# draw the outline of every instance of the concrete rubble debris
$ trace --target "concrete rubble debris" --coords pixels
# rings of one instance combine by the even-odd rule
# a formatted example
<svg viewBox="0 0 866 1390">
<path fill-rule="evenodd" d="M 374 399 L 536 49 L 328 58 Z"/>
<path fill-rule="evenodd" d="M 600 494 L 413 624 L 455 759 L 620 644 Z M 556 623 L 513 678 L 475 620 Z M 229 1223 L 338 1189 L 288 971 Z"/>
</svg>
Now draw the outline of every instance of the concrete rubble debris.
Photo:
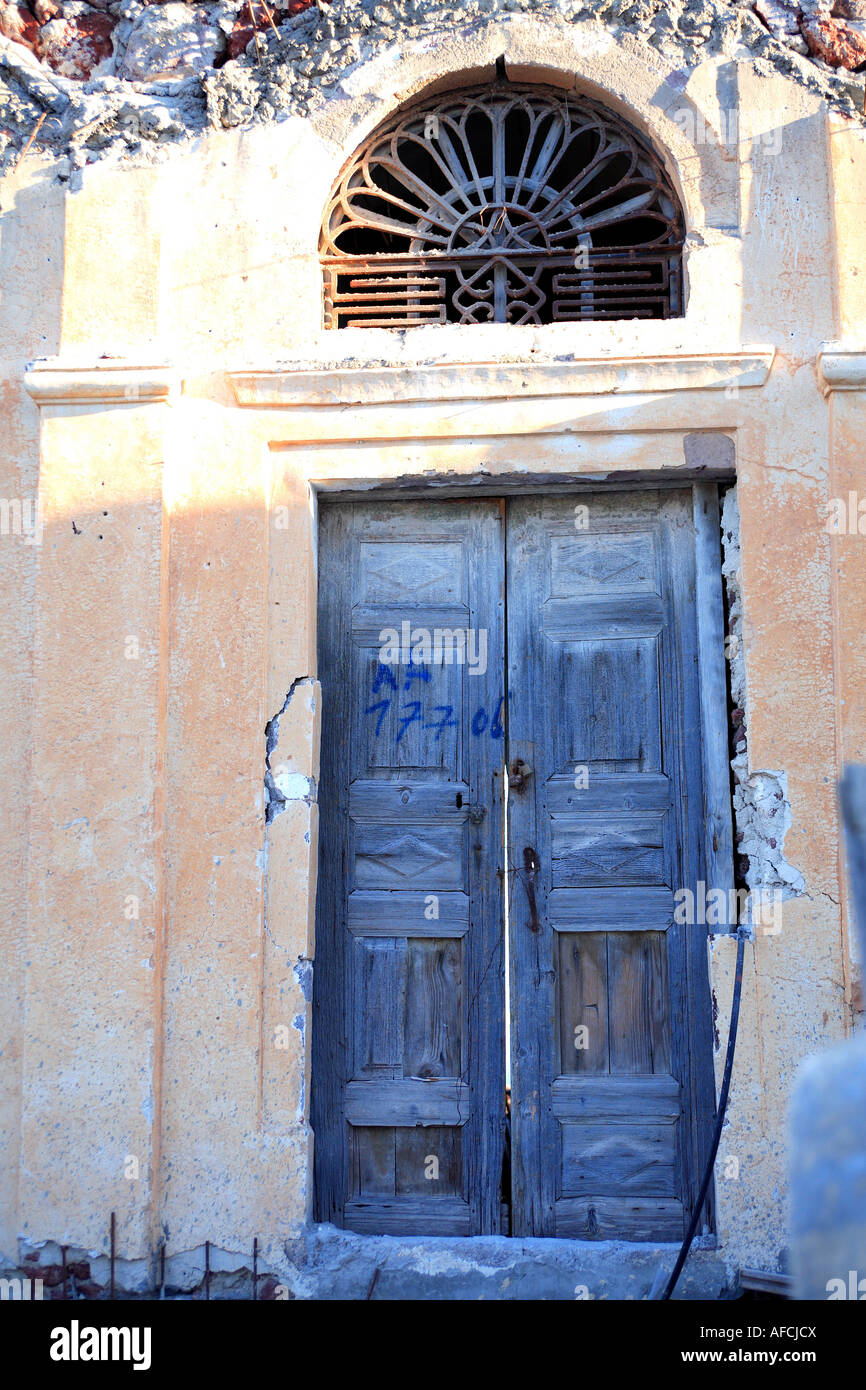
<svg viewBox="0 0 866 1390">
<path fill-rule="evenodd" d="M 211 67 L 225 47 L 225 37 L 217 22 L 220 6 L 168 3 L 146 7 L 134 21 L 118 71 L 122 78 L 144 82 L 190 77 Z"/>
<path fill-rule="evenodd" d="M 822 97 L 843 115 L 862 121 L 866 64 L 866 0 L 696 0 L 671 8 L 658 0 L 222 0 L 221 3 L 139 2 L 139 0 L 0 0 L 0 157 L 9 167 L 32 136 L 33 128 L 44 110 L 66 114 L 57 121 L 45 121 L 31 147 L 31 154 L 68 155 L 75 132 L 83 127 L 81 96 L 97 96 L 104 116 L 95 132 L 82 132 L 81 147 L 88 162 L 112 152 L 156 152 L 156 146 L 200 134 L 207 126 L 230 127 L 306 114 L 340 88 L 357 64 L 384 53 L 397 42 L 423 41 L 445 28 L 468 31 L 495 16 L 505 20 L 524 13 L 568 23 L 599 22 L 612 33 L 627 33 L 647 48 L 647 62 L 683 74 L 709 58 L 755 61 L 760 72 L 777 71 Z M 120 120 L 113 90 L 96 83 L 115 80 L 125 103 L 145 105 L 154 94 L 170 97 L 165 120 Z M 171 93 L 153 91 L 192 82 L 181 107 L 171 104 Z"/>
</svg>

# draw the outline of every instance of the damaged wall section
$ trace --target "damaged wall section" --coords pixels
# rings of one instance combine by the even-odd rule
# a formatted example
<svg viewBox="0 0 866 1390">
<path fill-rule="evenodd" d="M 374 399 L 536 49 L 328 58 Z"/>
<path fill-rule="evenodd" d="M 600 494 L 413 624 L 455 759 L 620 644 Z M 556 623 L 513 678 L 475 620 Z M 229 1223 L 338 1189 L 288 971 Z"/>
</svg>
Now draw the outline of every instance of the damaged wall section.
<svg viewBox="0 0 866 1390">
<path fill-rule="evenodd" d="M 47 1241 L 35 1246 L 21 1241 L 18 1266 L 0 1266 L 0 1277 L 10 1282 L 2 1298 L 17 1301 L 103 1301 L 117 1296 L 127 1299 L 169 1298 L 196 1301 L 204 1299 L 277 1301 L 296 1297 L 287 1283 L 282 1283 L 271 1262 L 261 1256 L 258 1241 L 248 1253 L 225 1251 L 212 1243 L 167 1256 L 162 1246 L 152 1258 L 133 1260 L 112 1257 L 110 1251 L 88 1250 Z M 286 1265 L 281 1251 L 276 1262 Z"/>
<path fill-rule="evenodd" d="M 206 0 L 202 3 L 142 3 L 138 0 L 33 0 L 29 3 L 0 2 L 0 166 L 14 164 L 26 148 L 65 159 L 59 178 L 110 152 L 148 151 L 213 127 L 225 128 L 307 114 L 330 99 L 351 96 L 354 69 L 400 45 L 431 41 L 441 30 L 471 32 L 484 22 L 525 13 L 566 24 L 590 22 L 589 38 L 604 45 L 625 34 L 645 47 L 647 63 L 684 89 L 690 71 L 708 59 L 748 61 L 760 75 L 782 74 L 854 120 L 863 120 L 866 59 L 866 2 L 859 0 L 703 0 L 632 0 L 388 0 L 274 0 Z M 539 62 L 544 62 L 544 42 L 539 35 Z"/>
<path fill-rule="evenodd" d="M 264 998 L 263 1037 L 263 1075 L 265 1087 L 271 1077 L 279 1103 L 269 1118 L 294 1129 L 310 1155 L 312 1138 L 307 1121 L 310 1081 L 309 1017 L 312 998 L 315 899 L 317 878 L 318 832 L 317 784 L 319 772 L 321 687 L 316 679 L 303 675 L 293 681 L 281 706 L 266 725 L 264 786 L 265 826 L 264 875 L 265 879 L 264 928 L 265 971 L 271 982 Z M 299 1183 L 299 1203 L 306 1203 L 310 1191 Z"/>
<path fill-rule="evenodd" d="M 724 494 L 722 509 L 722 565 L 727 617 L 726 652 L 729 673 L 734 833 L 737 884 L 745 884 L 751 896 L 750 919 L 764 930 L 774 933 L 779 923 L 772 911 L 762 914 L 758 908 L 804 895 L 807 890 L 802 874 L 785 859 L 784 844 L 792 819 L 785 771 L 750 770 L 748 748 L 748 704 L 744 639 L 745 625 L 741 583 L 740 518 L 735 485 Z"/>
<path fill-rule="evenodd" d="M 266 725 L 265 789 L 265 816 L 268 824 L 283 811 L 287 801 L 304 801 L 309 805 L 316 801 L 317 791 L 316 784 L 319 752 L 317 712 L 320 698 L 320 683 L 308 677 L 299 677 L 292 684 L 281 708 Z"/>
</svg>

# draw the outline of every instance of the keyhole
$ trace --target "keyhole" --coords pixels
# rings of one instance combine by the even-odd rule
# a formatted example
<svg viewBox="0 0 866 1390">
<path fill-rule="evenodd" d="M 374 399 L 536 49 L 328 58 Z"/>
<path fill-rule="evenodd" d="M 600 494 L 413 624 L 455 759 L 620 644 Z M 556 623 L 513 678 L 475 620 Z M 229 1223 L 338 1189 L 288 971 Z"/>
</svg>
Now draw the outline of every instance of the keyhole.
<svg viewBox="0 0 866 1390">
<path fill-rule="evenodd" d="M 456 795 L 455 802 L 456 806 L 458 809 L 462 808 L 463 803 L 462 800 L 462 794 L 458 792 Z"/>
</svg>

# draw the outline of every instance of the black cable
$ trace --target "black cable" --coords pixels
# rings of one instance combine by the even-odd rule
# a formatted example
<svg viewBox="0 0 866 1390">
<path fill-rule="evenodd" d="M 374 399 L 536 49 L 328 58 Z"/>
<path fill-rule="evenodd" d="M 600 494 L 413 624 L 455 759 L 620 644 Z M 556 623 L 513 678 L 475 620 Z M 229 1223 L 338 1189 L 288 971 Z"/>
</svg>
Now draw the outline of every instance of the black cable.
<svg viewBox="0 0 866 1390">
<path fill-rule="evenodd" d="M 660 1301 L 670 1299 L 690 1250 L 712 1177 L 726 1111 L 737 1035 L 743 973 L 745 937 L 745 931 L 740 926 L 737 936 L 737 952 L 731 1016 L 725 1065 L 714 1134 L 703 1180 L 690 1223 L 672 1273 Z"/>
</svg>

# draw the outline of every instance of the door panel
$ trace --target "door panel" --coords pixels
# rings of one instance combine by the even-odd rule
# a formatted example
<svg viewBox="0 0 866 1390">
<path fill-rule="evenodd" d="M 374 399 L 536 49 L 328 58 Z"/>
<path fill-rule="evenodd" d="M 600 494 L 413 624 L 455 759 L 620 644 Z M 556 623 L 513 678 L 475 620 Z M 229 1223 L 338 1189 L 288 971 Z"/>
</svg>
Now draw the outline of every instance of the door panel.
<svg viewBox="0 0 866 1390">
<path fill-rule="evenodd" d="M 468 1234 L 499 1231 L 504 1085 L 501 865 L 504 635 L 504 534 L 500 502 L 453 503 L 349 503 L 323 507 L 320 534 L 320 676 L 323 688 L 322 789 L 313 1052 L 313 1116 L 318 1217 L 362 1232 Z"/>
<path fill-rule="evenodd" d="M 471 1234 L 499 1231 L 504 1128 L 503 876 L 509 872 L 513 1234 L 644 1241 L 681 1238 L 700 1184 L 715 1102 L 705 929 L 674 922 L 674 892 L 707 877 L 695 604 L 695 532 L 691 489 L 581 495 L 590 527 L 578 531 L 573 498 L 324 505 L 320 533 L 319 651 L 323 699 L 320 849 L 313 1026 L 316 1217 L 366 1233 Z M 502 764 L 515 772 L 509 796 L 507 861 L 503 844 Z"/>
<path fill-rule="evenodd" d="M 507 508 L 509 762 L 525 764 L 509 796 L 509 858 L 514 880 L 511 895 L 512 1105 L 513 1233 L 644 1240 L 681 1238 L 697 1190 L 706 1134 L 714 1106 L 705 932 L 674 923 L 674 891 L 700 878 L 702 779 L 694 587 L 694 533 L 691 490 L 584 496 L 590 525 L 569 499 L 514 499 Z"/>
</svg>

